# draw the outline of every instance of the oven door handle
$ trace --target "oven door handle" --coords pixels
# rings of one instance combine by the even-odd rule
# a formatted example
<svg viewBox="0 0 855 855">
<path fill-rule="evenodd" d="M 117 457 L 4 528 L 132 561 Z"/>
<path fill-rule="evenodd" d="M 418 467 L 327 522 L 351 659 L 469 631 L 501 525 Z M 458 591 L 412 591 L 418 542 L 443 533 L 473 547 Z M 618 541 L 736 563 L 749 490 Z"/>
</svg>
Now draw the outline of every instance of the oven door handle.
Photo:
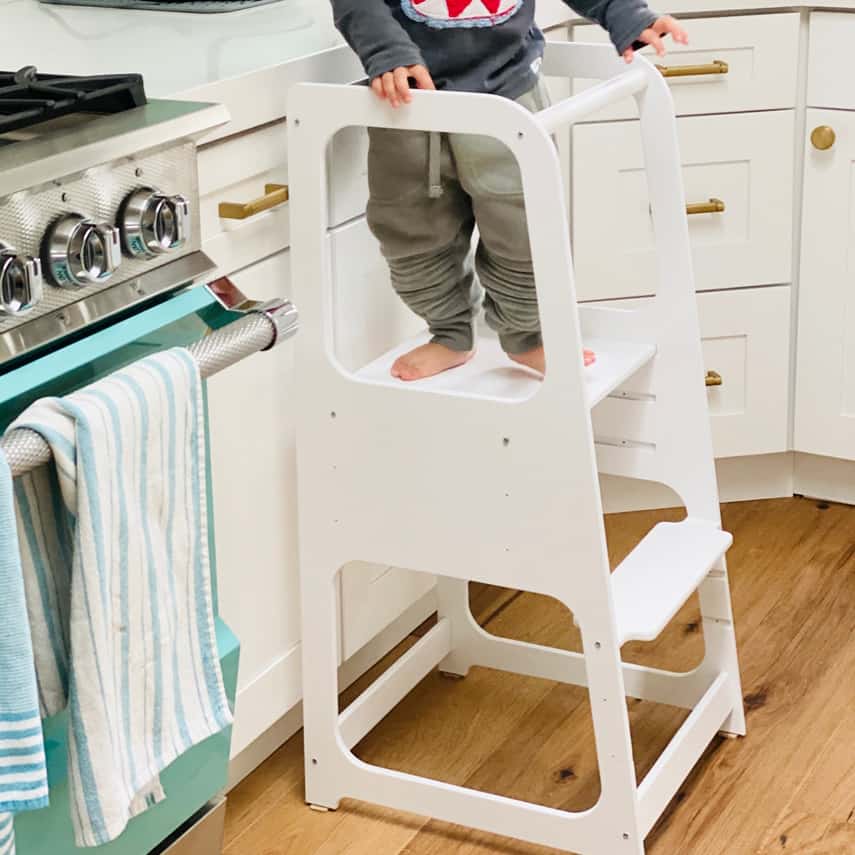
<svg viewBox="0 0 855 855">
<path fill-rule="evenodd" d="M 296 334 L 299 328 L 299 316 L 296 308 L 289 300 L 279 299 L 263 303 L 249 303 L 244 309 L 232 308 L 243 315 L 239 319 L 216 330 L 190 346 L 188 350 L 198 364 L 201 376 L 205 379 L 257 352 L 271 349 Z M 0 443 L 14 476 L 18 477 L 50 461 L 51 457 L 50 447 L 39 434 L 27 429 L 16 429 L 5 436 Z"/>
</svg>

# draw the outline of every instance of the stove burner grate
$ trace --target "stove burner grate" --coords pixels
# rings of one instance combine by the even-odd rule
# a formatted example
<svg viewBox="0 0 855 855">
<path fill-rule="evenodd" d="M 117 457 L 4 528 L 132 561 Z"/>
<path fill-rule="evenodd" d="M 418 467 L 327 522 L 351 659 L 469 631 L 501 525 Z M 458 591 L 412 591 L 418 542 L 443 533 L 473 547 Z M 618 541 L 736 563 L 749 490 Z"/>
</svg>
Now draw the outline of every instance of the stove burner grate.
<svg viewBox="0 0 855 855">
<path fill-rule="evenodd" d="M 142 76 L 133 74 L 83 77 L 38 74 L 35 67 L 29 66 L 15 72 L 0 72 L 0 134 L 29 127 L 44 121 L 77 112 L 115 113 L 141 106 L 147 103 Z"/>
</svg>

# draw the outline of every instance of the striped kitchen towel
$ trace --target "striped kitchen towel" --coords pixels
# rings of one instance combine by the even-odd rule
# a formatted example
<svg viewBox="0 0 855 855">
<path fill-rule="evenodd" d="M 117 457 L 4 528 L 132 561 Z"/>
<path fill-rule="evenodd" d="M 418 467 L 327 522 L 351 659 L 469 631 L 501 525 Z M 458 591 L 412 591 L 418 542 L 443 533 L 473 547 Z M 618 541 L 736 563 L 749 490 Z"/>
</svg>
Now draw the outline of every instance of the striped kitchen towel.
<svg viewBox="0 0 855 855">
<path fill-rule="evenodd" d="M 47 715 L 69 708 L 69 774 L 73 825 L 78 846 L 98 846 L 118 837 L 132 817 L 163 798 L 158 774 L 180 754 L 232 723 L 216 647 L 209 552 L 203 391 L 197 365 L 188 352 L 178 349 L 151 356 L 69 397 L 45 399 L 31 406 L 10 428 L 25 427 L 40 433 L 52 447 L 54 463 L 16 481 L 16 495 L 20 537 L 40 690 Z"/>
<path fill-rule="evenodd" d="M 0 450 L 0 855 L 12 855 L 14 851 L 13 813 L 45 807 L 48 803 L 48 784 L 32 644 L 29 626 L 15 516 L 12 473 L 4 456 Z"/>
</svg>

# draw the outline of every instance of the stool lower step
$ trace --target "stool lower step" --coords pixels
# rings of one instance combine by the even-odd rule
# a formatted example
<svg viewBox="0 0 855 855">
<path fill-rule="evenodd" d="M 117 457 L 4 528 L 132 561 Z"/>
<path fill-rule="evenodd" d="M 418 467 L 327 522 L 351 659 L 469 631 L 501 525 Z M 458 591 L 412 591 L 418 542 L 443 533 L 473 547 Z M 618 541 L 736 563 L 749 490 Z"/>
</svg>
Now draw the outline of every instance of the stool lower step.
<svg viewBox="0 0 855 855">
<path fill-rule="evenodd" d="M 731 546 L 732 536 L 709 523 L 688 519 L 678 523 L 661 523 L 655 526 L 611 576 L 620 644 L 633 640 L 652 641 L 658 636 Z"/>
<path fill-rule="evenodd" d="M 462 367 L 422 380 L 406 384 L 415 388 L 496 400 L 519 401 L 533 397 L 540 387 L 542 381 L 538 373 L 511 362 L 502 351 L 498 341 L 493 335 L 483 335 L 477 341 L 478 351 L 474 359 Z M 653 344 L 618 341 L 598 338 L 584 341 L 584 345 L 595 352 L 597 359 L 593 365 L 585 369 L 586 389 L 589 408 L 593 407 L 615 390 L 653 358 L 657 350 Z M 402 383 L 389 375 L 391 366 L 398 357 L 412 349 L 429 341 L 429 335 L 425 333 L 386 353 L 356 373 L 360 380 L 389 385 Z"/>
</svg>

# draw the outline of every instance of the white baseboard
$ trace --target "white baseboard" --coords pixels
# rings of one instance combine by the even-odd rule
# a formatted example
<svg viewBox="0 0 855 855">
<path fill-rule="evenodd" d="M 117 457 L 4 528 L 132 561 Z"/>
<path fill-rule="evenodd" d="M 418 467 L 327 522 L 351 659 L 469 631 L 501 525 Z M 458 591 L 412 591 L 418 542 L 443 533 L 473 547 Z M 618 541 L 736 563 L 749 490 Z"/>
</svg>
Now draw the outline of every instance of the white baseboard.
<svg viewBox="0 0 855 855">
<path fill-rule="evenodd" d="M 301 688 L 302 684 L 301 649 L 299 643 L 242 691 L 238 695 L 232 746 L 233 755 L 230 763 L 228 789 L 232 789 L 297 732 L 302 726 Z M 437 610 L 435 595 L 432 589 L 414 603 L 396 620 L 341 665 L 339 669 L 339 687 L 345 688 L 354 682 Z M 288 710 L 285 714 L 273 721 L 266 722 L 259 720 L 257 710 L 270 710 L 270 692 L 282 693 L 282 698 L 274 708 Z M 247 743 L 244 734 L 261 733 L 258 737 Z"/>
<path fill-rule="evenodd" d="M 795 455 L 795 479 L 794 492 L 808 497 L 847 504 L 855 505 L 855 462 L 846 460 L 799 453 Z"/>
<path fill-rule="evenodd" d="M 768 455 L 719 459 L 716 464 L 721 502 L 731 502 L 792 496 L 794 491 L 793 456 L 790 452 Z M 631 511 L 677 507 L 683 505 L 677 494 L 661 484 L 634 480 L 611 476 L 602 476 L 601 481 L 605 513 L 619 513 Z"/>
</svg>

